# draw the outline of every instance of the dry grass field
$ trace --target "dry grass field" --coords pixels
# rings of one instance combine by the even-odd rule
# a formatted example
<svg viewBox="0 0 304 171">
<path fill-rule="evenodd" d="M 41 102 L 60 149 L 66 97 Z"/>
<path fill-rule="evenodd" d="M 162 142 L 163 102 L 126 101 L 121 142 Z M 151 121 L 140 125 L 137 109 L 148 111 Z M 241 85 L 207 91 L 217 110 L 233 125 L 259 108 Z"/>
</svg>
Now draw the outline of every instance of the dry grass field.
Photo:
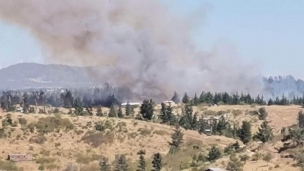
<svg viewBox="0 0 304 171">
<path fill-rule="evenodd" d="M 169 149 L 168 143 L 171 139 L 174 127 L 169 126 L 153 122 L 140 121 L 132 118 L 128 119 L 123 119 L 92 116 L 72 116 L 65 114 L 69 111 L 61 109 L 61 120 L 65 119 L 70 121 L 74 127 L 69 130 L 65 130 L 57 128 L 42 135 L 38 128 L 31 130 L 28 125 L 39 122 L 43 118 L 54 117 L 54 114 L 32 114 L 10 113 L 12 120 L 17 121 L 23 118 L 27 121 L 26 125 L 19 124 L 14 127 L 10 127 L 5 130 L 9 132 L 9 137 L 0 139 L 0 158 L 4 161 L 10 153 L 28 153 L 32 154 L 35 160 L 26 162 L 20 162 L 15 164 L 19 170 L 29 171 L 42 169 L 47 170 L 65 170 L 69 164 L 74 165 L 80 170 L 99 170 L 98 161 L 104 156 L 113 161 L 116 154 L 126 154 L 129 160 L 130 170 L 136 170 L 138 157 L 137 152 L 142 149 L 146 151 L 146 157 L 148 164 L 148 168 L 151 168 L 151 157 L 157 152 L 161 153 L 165 161 L 168 165 L 173 164 L 178 165 L 181 163 L 186 164 L 190 162 L 194 153 L 192 146 L 200 146 L 201 150 L 205 151 L 215 144 L 222 149 L 236 140 L 222 136 L 208 136 L 204 134 L 199 134 L 197 131 L 183 130 L 184 135 L 183 152 L 185 153 L 176 154 L 176 158 L 167 156 Z M 252 149 L 259 148 L 259 153 L 265 153 L 270 152 L 274 158 L 267 164 L 264 160 L 252 161 L 248 161 L 244 166 L 244 171 L 257 171 L 276 170 L 280 171 L 299 170 L 301 169 L 292 165 L 296 162 L 289 158 L 281 158 L 275 148 L 281 145 L 278 136 L 282 127 L 290 126 L 296 122 L 299 110 L 302 110 L 300 106 L 265 106 L 268 113 L 268 120 L 275 131 L 276 138 L 272 142 L 262 146 L 256 142 L 250 142 L 242 153 L 250 156 L 254 155 Z M 194 111 L 201 115 L 215 114 L 221 111 L 226 114 L 230 121 L 241 123 L 242 120 L 249 120 L 253 125 L 252 129 L 254 133 L 262 122 L 248 113 L 251 111 L 258 110 L 261 106 L 238 105 L 240 106 L 202 106 L 194 107 Z M 213 167 L 226 167 L 229 157 L 225 156 L 209 165 Z M 105 129 L 102 134 L 93 132 L 96 121 L 102 123 Z M 181 106 L 176 106 L 173 110 L 177 113 L 181 113 Z M 2 120 L 6 117 L 7 113 L 0 113 Z M 156 106 L 156 113 L 159 113 L 160 106 Z M 134 113 L 139 113 L 137 108 Z M 103 108 L 103 112 L 109 109 Z"/>
</svg>

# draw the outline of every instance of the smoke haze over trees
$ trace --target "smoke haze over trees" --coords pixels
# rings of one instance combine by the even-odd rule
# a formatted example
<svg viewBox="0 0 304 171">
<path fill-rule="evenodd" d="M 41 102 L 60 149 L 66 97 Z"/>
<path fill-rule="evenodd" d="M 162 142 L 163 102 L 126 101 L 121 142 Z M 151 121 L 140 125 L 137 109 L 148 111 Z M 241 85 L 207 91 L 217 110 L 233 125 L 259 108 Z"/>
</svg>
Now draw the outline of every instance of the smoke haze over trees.
<svg viewBox="0 0 304 171">
<path fill-rule="evenodd" d="M 232 47 L 226 46 L 215 46 L 207 52 L 198 50 L 191 38 L 191 32 L 196 26 L 195 20 L 205 16 L 199 15 L 183 18 L 174 16 L 166 6 L 159 1 L 149 0 L 118 0 L 114 1 L 104 0 L 91 0 L 87 1 L 75 0 L 56 1 L 40 0 L 29 0 L 25 3 L 21 0 L 8 1 L 0 0 L 0 19 L 11 24 L 15 24 L 29 31 L 39 42 L 46 52 L 44 55 L 47 61 L 65 64 L 83 66 L 97 66 L 92 69 L 86 70 L 88 76 L 95 80 L 105 80 L 109 84 L 115 87 L 130 88 L 132 92 L 136 92 L 141 95 L 162 94 L 167 98 L 172 95 L 174 91 L 181 92 L 186 90 L 190 94 L 206 89 L 212 91 L 242 91 L 259 93 L 261 87 L 260 72 L 253 66 L 245 65 L 237 56 Z"/>
</svg>

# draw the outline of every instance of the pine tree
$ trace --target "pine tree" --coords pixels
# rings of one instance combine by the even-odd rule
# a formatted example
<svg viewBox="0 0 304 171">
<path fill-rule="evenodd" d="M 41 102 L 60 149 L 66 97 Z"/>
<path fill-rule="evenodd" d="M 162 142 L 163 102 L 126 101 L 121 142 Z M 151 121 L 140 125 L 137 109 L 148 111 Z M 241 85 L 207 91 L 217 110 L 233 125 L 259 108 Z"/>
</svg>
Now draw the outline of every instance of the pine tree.
<svg viewBox="0 0 304 171">
<path fill-rule="evenodd" d="M 127 160 L 125 155 L 117 155 L 115 156 L 114 167 L 114 171 L 128 171 L 128 165 Z"/>
<path fill-rule="evenodd" d="M 205 103 L 206 101 L 206 93 L 203 91 L 200 96 L 199 99 L 200 104 L 201 103 Z"/>
<path fill-rule="evenodd" d="M 23 98 L 23 111 L 24 113 L 28 113 L 29 108 L 30 106 L 29 101 L 29 97 L 27 93 L 24 93 Z M 8 107 L 10 107 L 9 103 L 8 102 Z"/>
<path fill-rule="evenodd" d="M 183 127 L 183 128 L 187 130 L 192 128 L 193 127 L 192 123 L 193 125 L 193 110 L 191 106 L 189 105 L 185 105 L 185 107 L 183 111 L 183 115 L 180 120 L 179 123 L 179 125 Z"/>
<path fill-rule="evenodd" d="M 122 111 L 121 107 L 120 105 L 118 111 L 117 115 L 119 118 L 123 118 L 124 117 Z"/>
<path fill-rule="evenodd" d="M 231 154 L 233 155 L 230 155 L 228 165 L 227 163 L 227 167 L 226 170 L 233 171 L 243 171 L 242 166 L 243 168 L 243 163 L 239 160 L 235 154 Z"/>
<path fill-rule="evenodd" d="M 274 101 L 270 98 L 268 102 L 268 106 L 274 105 Z"/>
<path fill-rule="evenodd" d="M 304 115 L 303 111 L 300 111 L 298 114 L 298 124 L 300 128 L 304 128 Z"/>
<path fill-rule="evenodd" d="M 246 121 L 243 121 L 242 124 L 241 129 L 239 131 L 239 135 L 238 135 L 243 143 L 245 144 L 249 142 L 251 139 L 251 126 L 250 122 Z"/>
<path fill-rule="evenodd" d="M 216 131 L 219 132 L 220 135 L 222 135 L 224 130 L 226 130 L 227 126 L 227 123 L 224 117 L 222 116 L 217 125 Z"/>
<path fill-rule="evenodd" d="M 211 92 L 207 92 L 206 97 L 206 103 L 210 104 L 213 103 L 213 94 Z"/>
<path fill-rule="evenodd" d="M 186 92 L 183 97 L 182 101 L 184 104 L 188 103 L 190 99 L 189 98 Z"/>
<path fill-rule="evenodd" d="M 254 139 L 256 139 L 262 141 L 264 143 L 268 142 L 268 141 L 272 140 L 273 136 L 272 128 L 269 126 L 267 121 L 264 121 L 261 125 L 258 132 L 257 133 L 254 137 Z"/>
<path fill-rule="evenodd" d="M 171 101 L 175 102 L 176 104 L 180 103 L 180 99 L 177 93 L 178 92 L 174 92 L 174 94 L 172 98 L 171 97 Z"/>
<path fill-rule="evenodd" d="M 161 171 L 162 167 L 162 158 L 160 154 L 161 153 L 156 153 L 155 155 L 154 153 L 153 162 L 152 160 L 153 167 L 152 171 Z"/>
<path fill-rule="evenodd" d="M 139 156 L 139 165 L 137 171 L 145 171 L 146 169 L 146 162 L 144 156 L 146 154 L 145 151 L 141 150 L 137 153 Z"/>
<path fill-rule="evenodd" d="M 74 106 L 75 110 L 74 112 L 76 114 L 74 115 L 81 116 L 83 115 L 83 106 L 82 102 L 80 98 L 76 98 L 74 102 L 73 108 Z"/>
<path fill-rule="evenodd" d="M 111 171 L 111 165 L 109 163 L 108 158 L 103 157 L 99 163 L 100 167 L 100 171 Z"/>
<path fill-rule="evenodd" d="M 132 115 L 133 114 L 132 111 L 132 107 L 129 103 L 128 101 L 125 109 L 126 116 Z"/>
<path fill-rule="evenodd" d="M 170 147 L 169 154 L 173 154 L 180 150 L 180 148 L 183 142 L 183 134 L 181 130 L 179 125 L 176 125 L 174 132 L 171 137 L 172 141 L 171 139 L 171 142 L 169 142 Z"/>
<path fill-rule="evenodd" d="M 200 134 L 204 133 L 206 128 L 207 128 L 208 124 L 203 118 L 203 116 L 199 121 L 198 131 Z"/>
<path fill-rule="evenodd" d="M 268 114 L 265 108 L 263 107 L 264 108 L 260 108 L 259 111 L 259 119 L 261 120 L 265 120 L 268 115 Z"/>
<path fill-rule="evenodd" d="M 99 108 L 98 106 L 96 116 L 101 116 L 99 117 L 103 116 L 102 110 L 100 106 Z"/>
<path fill-rule="evenodd" d="M 151 120 L 153 118 L 154 112 L 154 101 L 153 103 L 152 98 L 150 101 L 146 100 L 144 100 L 142 106 L 141 104 L 140 112 L 142 116 L 145 120 Z"/>
<path fill-rule="evenodd" d="M 213 146 L 212 147 L 209 152 L 208 155 L 208 160 L 210 161 L 214 161 L 220 158 L 221 157 L 221 153 L 219 149 L 217 147 Z"/>
<path fill-rule="evenodd" d="M 199 104 L 199 100 L 196 94 L 195 95 L 193 99 L 193 105 L 196 106 Z"/>
<path fill-rule="evenodd" d="M 172 110 L 173 110 L 171 106 L 170 105 L 168 106 L 164 103 L 162 103 L 161 106 L 161 111 L 160 116 L 159 116 L 162 121 L 162 123 L 167 123 L 171 124 L 173 120 L 173 115 Z"/>
<path fill-rule="evenodd" d="M 267 162 L 267 167 L 268 165 L 268 164 L 273 157 L 271 153 L 269 151 L 263 158 L 264 161 Z"/>
<path fill-rule="evenodd" d="M 199 125 L 197 117 L 197 115 L 199 114 L 195 113 L 192 119 L 191 124 L 191 130 L 197 130 L 197 129 Z"/>
<path fill-rule="evenodd" d="M 240 156 L 240 160 L 244 162 L 245 165 L 246 163 L 246 162 L 249 158 L 249 156 L 245 154 Z"/>
<path fill-rule="evenodd" d="M 108 117 L 117 117 L 116 111 L 114 105 L 112 105 L 109 112 Z"/>
</svg>

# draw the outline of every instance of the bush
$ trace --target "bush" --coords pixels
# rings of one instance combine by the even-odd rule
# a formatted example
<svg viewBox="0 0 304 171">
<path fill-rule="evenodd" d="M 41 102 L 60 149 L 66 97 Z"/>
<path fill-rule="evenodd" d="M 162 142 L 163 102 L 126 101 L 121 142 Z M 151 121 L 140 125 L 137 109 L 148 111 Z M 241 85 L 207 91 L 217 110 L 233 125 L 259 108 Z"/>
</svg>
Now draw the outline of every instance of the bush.
<svg viewBox="0 0 304 171">
<path fill-rule="evenodd" d="M 19 124 L 22 125 L 22 126 L 27 124 L 27 120 L 24 118 L 18 118 Z"/>
<path fill-rule="evenodd" d="M 232 113 L 234 116 L 235 117 L 236 117 L 242 114 L 242 111 L 240 110 L 233 110 Z"/>
<path fill-rule="evenodd" d="M 33 125 L 37 128 L 38 132 L 43 133 L 48 133 L 52 132 L 56 129 L 57 130 L 68 130 L 66 131 L 73 130 L 74 128 L 74 126 L 69 119 L 62 119 L 61 117 L 58 116 L 54 117 L 40 118 L 38 122 L 35 124 Z"/>
<path fill-rule="evenodd" d="M 138 130 L 140 134 L 141 135 L 145 137 L 145 136 L 150 135 L 151 135 L 151 131 L 145 128 L 139 128 Z"/>
<path fill-rule="evenodd" d="M 0 170 L 15 171 L 19 170 L 18 169 L 15 164 L 9 161 L 4 161 L 0 160 Z"/>
<path fill-rule="evenodd" d="M 208 155 L 208 160 L 210 161 L 214 161 L 220 158 L 221 157 L 221 153 L 219 149 L 217 147 L 213 146 L 212 147 L 209 152 Z"/>
<path fill-rule="evenodd" d="M 113 143 L 114 139 L 114 134 L 110 132 L 109 131 L 105 133 L 101 132 L 88 131 L 82 138 L 81 140 L 95 148 L 99 147 L 102 144 L 109 144 Z"/>
<path fill-rule="evenodd" d="M 261 120 L 265 120 L 268 115 L 268 113 L 267 113 L 265 108 L 263 107 L 264 108 L 260 108 L 259 111 L 259 119 Z"/>
<path fill-rule="evenodd" d="M 30 139 L 29 142 L 31 143 L 42 144 L 47 140 L 45 136 L 41 135 L 37 136 L 35 136 Z"/>
<path fill-rule="evenodd" d="M 89 164 L 91 162 L 91 158 L 92 157 L 88 156 L 82 154 L 78 154 L 80 155 L 77 155 L 76 162 L 82 164 Z"/>
</svg>

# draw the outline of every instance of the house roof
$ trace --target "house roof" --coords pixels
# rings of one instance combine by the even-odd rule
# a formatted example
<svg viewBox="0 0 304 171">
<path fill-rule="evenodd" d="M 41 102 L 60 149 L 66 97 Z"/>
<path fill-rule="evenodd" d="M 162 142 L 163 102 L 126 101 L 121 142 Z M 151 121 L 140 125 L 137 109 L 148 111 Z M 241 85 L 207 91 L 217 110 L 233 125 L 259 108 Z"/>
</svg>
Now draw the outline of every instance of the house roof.
<svg viewBox="0 0 304 171">
<path fill-rule="evenodd" d="M 214 171 L 226 171 L 226 170 L 219 168 L 210 168 L 207 170 Z"/>
</svg>

